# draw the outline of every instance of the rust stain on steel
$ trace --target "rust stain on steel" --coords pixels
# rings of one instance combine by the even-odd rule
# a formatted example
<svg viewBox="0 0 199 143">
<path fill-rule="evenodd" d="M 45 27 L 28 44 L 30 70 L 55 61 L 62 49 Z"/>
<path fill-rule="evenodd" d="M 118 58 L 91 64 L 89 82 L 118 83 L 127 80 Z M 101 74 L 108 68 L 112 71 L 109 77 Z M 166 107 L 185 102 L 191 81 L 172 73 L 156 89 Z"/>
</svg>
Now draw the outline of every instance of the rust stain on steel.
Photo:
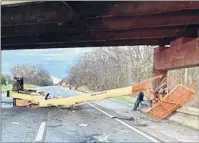
<svg viewBox="0 0 199 143">
<path fill-rule="evenodd" d="M 23 49 L 36 49 L 51 48 L 55 48 L 60 47 L 58 48 L 75 47 L 84 47 L 103 46 L 123 46 L 142 45 L 161 45 L 159 44 L 165 45 L 169 44 L 169 40 L 170 42 L 172 38 L 153 38 L 151 39 L 126 39 L 108 40 L 110 41 L 104 40 L 92 40 L 82 41 L 78 40 L 70 41 L 50 42 L 44 43 L 34 43 L 16 44 L 7 44 L 1 45 L 2 50 L 6 50 Z"/>
<path fill-rule="evenodd" d="M 198 31 L 199 19 L 198 12 L 199 14 L 199 3 L 194 1 L 181 2 L 147 2 L 149 1 L 141 2 L 138 1 L 134 2 L 114 2 L 106 3 L 100 2 L 96 3 L 92 2 L 83 2 L 79 3 L 75 2 L 66 2 L 67 6 L 61 2 L 46 2 L 27 5 L 19 7 L 2 7 L 2 48 L 14 49 L 14 47 L 21 48 L 36 48 L 66 47 L 73 46 L 71 47 L 100 46 L 111 46 L 132 45 L 169 44 L 170 40 L 184 36 L 197 37 L 196 32 Z"/>
<path fill-rule="evenodd" d="M 153 14 L 157 13 L 170 12 L 182 10 L 193 9 L 198 9 L 199 7 L 199 3 L 196 1 L 159 1 L 137 1 L 133 2 L 118 2 L 118 4 L 113 5 L 110 10 L 107 14 L 108 15 L 145 15 Z"/>
<path fill-rule="evenodd" d="M 115 39 L 129 38 L 133 39 L 150 38 L 171 37 L 175 37 L 179 35 L 184 31 L 184 27 L 164 27 L 160 28 L 162 27 L 158 28 L 152 28 L 134 29 L 121 30 L 113 31 L 102 31 L 90 32 L 92 38 L 98 39 L 102 39 L 106 40 Z M 85 36 L 84 38 L 86 38 Z"/>
<path fill-rule="evenodd" d="M 89 24 L 89 29 L 121 29 L 134 28 L 153 27 L 167 26 L 182 25 L 195 24 L 199 24 L 199 15 L 198 17 L 199 10 L 194 10 L 196 11 L 184 12 L 180 12 L 165 14 L 161 14 L 145 16 L 125 16 L 113 17 L 109 17 L 101 18 L 100 23 L 98 19 L 93 19 L 89 21 L 88 26 Z"/>
<path fill-rule="evenodd" d="M 68 5 L 67 9 L 66 7 L 67 6 L 59 4 L 62 2 L 34 2 L 36 3 L 27 4 L 23 6 L 11 7 L 2 7 L 1 12 L 1 18 L 2 26 L 8 26 L 24 24 L 28 24 L 38 22 L 48 22 L 59 21 L 64 21 L 68 22 L 69 21 L 73 18 L 76 18 L 75 11 L 73 11 L 72 7 L 71 9 Z"/>
<path fill-rule="evenodd" d="M 168 27 L 152 28 L 134 29 L 111 31 L 90 31 L 71 33 L 67 33 L 67 31 L 60 32 L 54 33 L 47 33 L 43 35 L 25 36 L 14 37 L 10 37 L 2 38 L 2 43 L 3 45 L 8 44 L 11 42 L 13 44 L 35 43 L 43 43 L 51 41 L 51 42 L 70 41 L 78 40 L 82 41 L 95 40 L 102 40 L 131 39 L 144 39 L 161 38 L 176 37 L 180 35 L 180 34 L 184 32 L 184 28 L 183 26 L 181 27 Z M 189 30 L 187 31 L 191 32 L 193 31 Z"/>
<path fill-rule="evenodd" d="M 197 38 L 190 40 L 190 39 L 184 43 L 181 42 L 183 41 L 182 39 L 174 41 L 173 40 L 173 44 L 171 47 L 164 50 L 159 50 L 159 48 L 155 49 L 154 58 L 154 66 L 155 70 L 169 70 L 182 68 L 187 67 L 199 66 L 199 52 L 198 48 L 199 38 Z"/>
</svg>

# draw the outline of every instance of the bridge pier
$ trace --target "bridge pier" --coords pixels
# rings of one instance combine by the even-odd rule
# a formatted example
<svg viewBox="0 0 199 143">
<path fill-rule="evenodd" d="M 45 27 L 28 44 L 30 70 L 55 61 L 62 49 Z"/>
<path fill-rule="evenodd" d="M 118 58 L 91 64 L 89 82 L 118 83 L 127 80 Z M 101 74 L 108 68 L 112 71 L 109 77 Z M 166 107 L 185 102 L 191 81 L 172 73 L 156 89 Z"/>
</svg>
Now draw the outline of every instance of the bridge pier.
<svg viewBox="0 0 199 143">
<path fill-rule="evenodd" d="M 182 37 L 180 38 L 170 42 L 170 47 L 159 47 L 154 49 L 154 74 L 157 75 L 162 74 L 165 76 L 167 75 L 167 71 L 176 69 L 192 67 L 199 66 L 199 38 Z"/>
</svg>

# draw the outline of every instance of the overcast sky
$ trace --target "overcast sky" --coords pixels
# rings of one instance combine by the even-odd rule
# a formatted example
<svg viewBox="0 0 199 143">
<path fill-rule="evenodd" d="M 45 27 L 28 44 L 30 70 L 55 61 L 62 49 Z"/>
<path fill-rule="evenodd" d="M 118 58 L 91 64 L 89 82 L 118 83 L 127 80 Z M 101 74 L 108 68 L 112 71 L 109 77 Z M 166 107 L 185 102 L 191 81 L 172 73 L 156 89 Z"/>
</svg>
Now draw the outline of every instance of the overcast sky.
<svg viewBox="0 0 199 143">
<path fill-rule="evenodd" d="M 49 72 L 50 76 L 60 79 L 59 78 L 65 77 L 70 69 L 85 52 L 89 52 L 92 48 L 66 48 L 64 49 L 54 49 L 26 50 L 18 50 L 6 51 L 2 51 L 2 73 L 5 74 L 11 74 L 10 69 L 14 66 L 18 64 L 31 64 L 43 67 L 43 68 Z"/>
</svg>

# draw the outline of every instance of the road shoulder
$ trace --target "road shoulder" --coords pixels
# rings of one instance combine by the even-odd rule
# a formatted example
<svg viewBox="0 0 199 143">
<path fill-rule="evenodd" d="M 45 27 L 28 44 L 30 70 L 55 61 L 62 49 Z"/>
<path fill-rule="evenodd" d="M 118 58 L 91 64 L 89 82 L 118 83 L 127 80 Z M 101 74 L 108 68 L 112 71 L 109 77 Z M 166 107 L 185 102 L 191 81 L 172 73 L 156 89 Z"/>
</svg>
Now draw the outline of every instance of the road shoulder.
<svg viewBox="0 0 199 143">
<path fill-rule="evenodd" d="M 95 104 L 99 106 L 101 108 L 109 113 L 113 114 L 115 116 L 128 118 L 126 119 L 132 118 L 135 120 L 127 121 L 128 123 L 129 124 L 137 127 L 143 131 L 165 142 L 199 142 L 199 138 L 198 135 L 199 131 L 198 130 L 183 126 L 168 120 L 163 120 L 159 121 L 152 118 L 146 114 L 142 112 L 138 111 L 132 111 L 132 106 L 126 106 L 117 102 L 115 102 L 112 100 L 103 100 L 105 101 L 96 102 Z"/>
</svg>

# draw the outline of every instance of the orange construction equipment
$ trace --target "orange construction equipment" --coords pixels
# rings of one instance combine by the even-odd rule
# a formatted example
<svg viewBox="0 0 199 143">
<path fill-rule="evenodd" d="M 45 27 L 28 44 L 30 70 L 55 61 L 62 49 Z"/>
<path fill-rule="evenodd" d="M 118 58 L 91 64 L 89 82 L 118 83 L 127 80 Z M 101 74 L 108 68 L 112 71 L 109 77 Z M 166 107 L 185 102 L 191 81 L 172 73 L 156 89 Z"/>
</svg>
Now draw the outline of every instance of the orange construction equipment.
<svg viewBox="0 0 199 143">
<path fill-rule="evenodd" d="M 24 106 L 29 106 L 29 101 L 28 100 L 24 100 L 16 99 L 16 105 L 19 106 L 23 107 Z"/>
<path fill-rule="evenodd" d="M 155 98 L 155 94 L 153 93 L 154 91 L 154 85 L 155 87 L 158 81 L 159 84 L 162 78 L 162 75 L 158 75 L 160 76 L 156 76 L 152 78 L 145 80 L 136 84 L 132 86 L 132 91 L 133 93 L 142 91 L 146 91 L 147 93 L 147 97 L 149 101 L 153 101 Z"/>
<path fill-rule="evenodd" d="M 146 91 L 148 100 L 152 107 L 149 108 L 147 112 L 148 112 L 149 115 L 155 118 L 160 120 L 164 118 L 180 107 L 187 103 L 188 101 L 192 99 L 195 94 L 195 92 L 193 88 L 188 88 L 187 86 L 180 84 L 178 84 L 176 79 L 174 77 L 172 78 L 166 78 L 162 79 L 162 75 L 160 75 L 138 83 L 132 87 L 132 91 L 135 92 Z"/>
<path fill-rule="evenodd" d="M 189 88 L 183 85 L 179 84 L 177 86 L 164 97 L 160 100 L 153 106 L 148 110 L 148 114 L 153 117 L 160 120 L 164 118 L 177 109 L 185 104 L 190 100 L 192 99 L 195 94 L 195 92 Z"/>
<path fill-rule="evenodd" d="M 148 114 L 153 117 L 160 120 L 164 118 L 173 112 L 173 111 L 182 106 L 190 100 L 195 94 L 194 90 L 184 85 L 179 84 L 176 79 L 172 78 L 165 78 L 161 75 L 145 80 L 132 86 L 115 89 L 99 92 L 90 93 L 86 93 L 70 97 L 56 96 L 58 97 L 49 97 L 49 94 L 45 95 L 45 93 L 33 94 L 36 91 L 26 90 L 21 88 L 22 84 L 21 79 L 16 79 L 17 84 L 16 89 L 9 94 L 8 95 L 14 99 L 15 105 L 20 106 L 31 106 L 32 104 L 39 107 L 47 107 L 54 106 L 64 108 L 62 107 L 67 107 L 67 108 L 75 106 L 79 106 L 85 104 L 89 102 L 94 102 L 118 96 L 133 95 L 131 94 L 135 92 L 146 91 L 147 93 L 147 97 L 151 107 L 148 109 Z"/>
</svg>

